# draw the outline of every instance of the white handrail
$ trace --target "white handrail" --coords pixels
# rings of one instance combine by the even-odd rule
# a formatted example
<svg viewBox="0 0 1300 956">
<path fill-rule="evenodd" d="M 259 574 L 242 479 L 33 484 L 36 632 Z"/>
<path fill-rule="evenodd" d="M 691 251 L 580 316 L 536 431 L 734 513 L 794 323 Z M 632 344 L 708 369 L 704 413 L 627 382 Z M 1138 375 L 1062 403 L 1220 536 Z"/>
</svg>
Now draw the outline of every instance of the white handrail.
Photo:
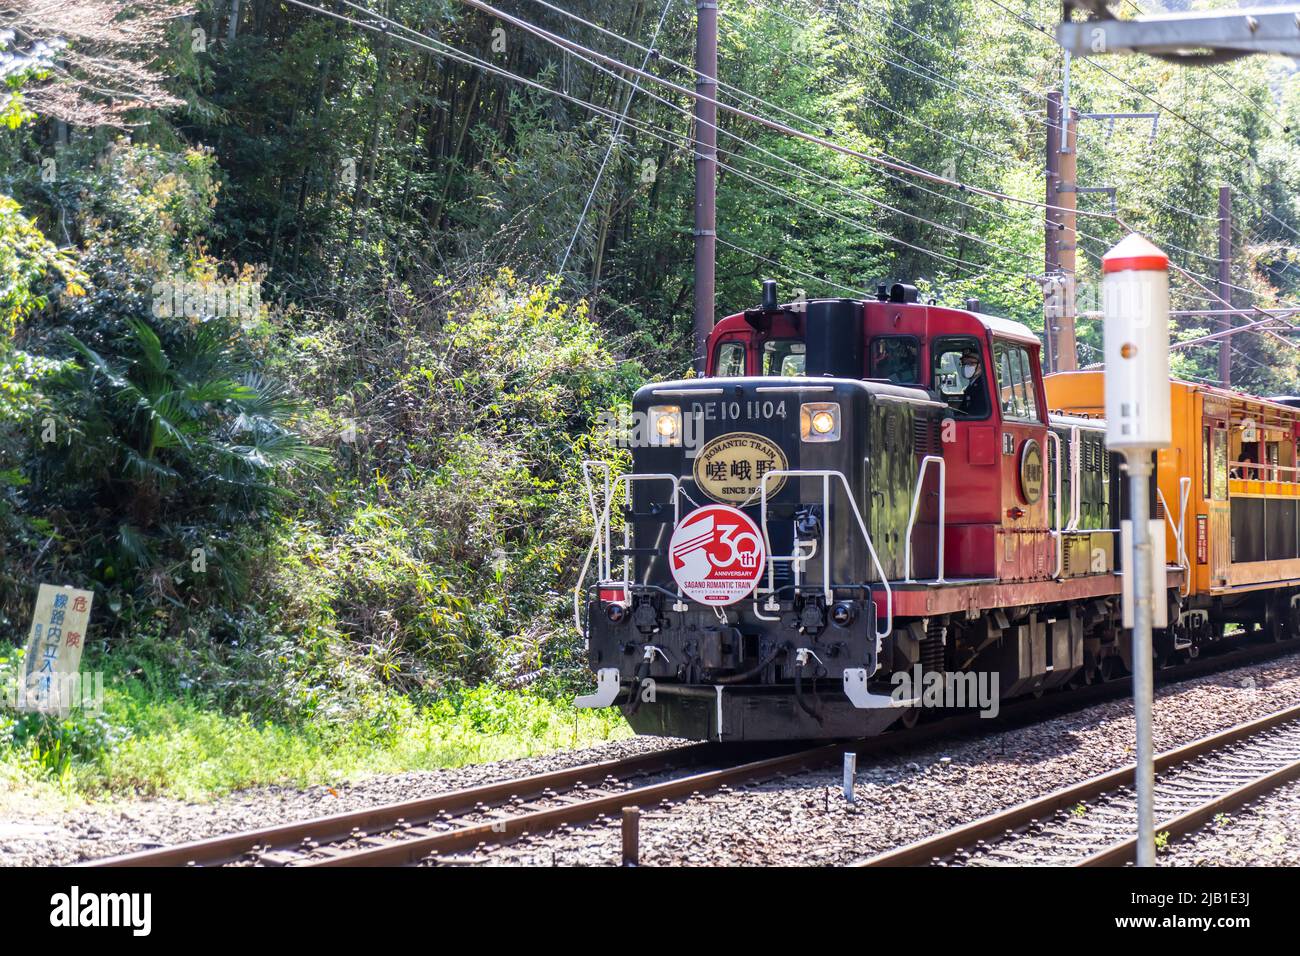
<svg viewBox="0 0 1300 956">
<path fill-rule="evenodd" d="M 581 615 L 582 588 L 594 553 L 601 549 L 604 553 L 598 555 L 598 577 L 601 582 L 612 580 L 612 552 L 610 548 L 610 515 L 613 499 L 616 495 L 620 484 L 626 484 L 630 493 L 632 483 L 636 481 L 667 481 L 671 483 L 674 512 L 673 527 L 680 521 L 680 501 L 681 493 L 679 477 L 669 473 L 621 474 L 613 482 L 605 499 L 604 507 L 593 534 L 593 538 L 575 583 L 573 595 L 575 628 L 582 634 Z M 623 560 L 623 576 L 621 584 L 625 591 L 631 584 L 629 577 L 629 557 L 625 554 Z M 630 527 L 624 526 L 624 548 L 630 547 Z M 605 465 L 597 462 L 583 462 L 583 472 L 586 477 L 588 464 Z M 677 594 L 679 603 L 683 596 L 679 587 Z"/>
<path fill-rule="evenodd" d="M 1062 473 L 1063 469 L 1061 437 L 1049 428 L 1047 432 L 1047 439 L 1055 445 L 1054 464 L 1054 484 L 1055 488 L 1054 503 L 1055 520 L 1052 534 L 1056 542 L 1056 565 L 1054 579 L 1061 579 L 1063 572 L 1063 545 L 1062 514 Z"/>
<path fill-rule="evenodd" d="M 778 477 L 819 477 L 823 479 L 823 489 L 825 512 L 824 537 L 829 539 L 831 527 L 830 517 L 829 484 L 831 478 L 838 478 L 844 488 L 847 500 L 863 536 L 870 556 L 886 593 L 887 602 L 887 623 L 885 631 L 875 631 L 878 643 L 877 653 L 880 649 L 879 642 L 892 633 L 892 589 L 872 542 L 847 480 L 842 472 L 830 470 L 774 470 L 765 473 L 760 480 L 760 524 L 769 561 L 769 592 L 774 585 L 770 538 L 767 528 L 767 493 L 769 480 Z M 828 567 L 830 548 L 825 548 L 824 561 Z M 829 591 L 829 580 L 824 580 L 824 587 Z"/>
<path fill-rule="evenodd" d="M 1162 491 L 1157 486 L 1157 494 L 1164 511 L 1165 517 L 1175 538 L 1176 548 L 1176 555 L 1178 566 L 1184 569 L 1184 581 L 1180 591 L 1184 597 L 1190 595 L 1192 568 L 1186 549 L 1186 534 L 1185 519 L 1191 484 L 1191 477 L 1184 476 L 1179 479 L 1180 503 L 1180 511 L 1177 525 L 1174 524 L 1168 505 Z"/>
<path fill-rule="evenodd" d="M 1065 527 L 1065 531 L 1076 531 L 1081 517 L 1081 491 L 1080 484 L 1082 447 L 1080 426 L 1072 425 L 1071 430 L 1070 464 L 1071 516 Z"/>
<path fill-rule="evenodd" d="M 919 503 L 928 466 L 932 463 L 938 464 L 939 478 L 939 509 L 937 559 L 937 576 L 933 583 L 944 584 L 946 479 L 946 465 L 943 457 L 934 455 L 925 455 L 922 460 L 918 472 L 918 476 L 905 536 L 905 553 L 904 557 L 905 583 L 914 583 L 912 553 L 912 535 L 916 518 L 918 513 Z"/>
</svg>

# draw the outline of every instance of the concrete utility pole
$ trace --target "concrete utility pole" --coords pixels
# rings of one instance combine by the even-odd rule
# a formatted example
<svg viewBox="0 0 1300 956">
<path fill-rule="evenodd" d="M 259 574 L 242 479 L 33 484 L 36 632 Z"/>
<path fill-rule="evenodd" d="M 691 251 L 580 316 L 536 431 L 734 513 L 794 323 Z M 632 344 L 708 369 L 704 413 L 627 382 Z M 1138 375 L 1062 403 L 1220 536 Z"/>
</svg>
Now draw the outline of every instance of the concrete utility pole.
<svg viewBox="0 0 1300 956">
<path fill-rule="evenodd" d="M 1231 294 L 1231 190 L 1229 186 L 1220 186 L 1218 200 L 1218 256 L 1219 260 L 1218 277 L 1218 296 L 1229 307 L 1232 301 Z M 1231 334 L 1220 340 L 1218 353 L 1219 379 L 1222 386 L 1226 388 L 1231 386 Z M 1219 317 L 1219 331 L 1226 331 L 1232 328 L 1233 318 L 1230 312 Z"/>
<path fill-rule="evenodd" d="M 694 318 L 693 353 L 696 374 L 704 374 L 707 337 L 714 326 L 715 294 L 717 138 L 716 133 L 717 114 L 718 4 L 712 0 L 697 0 L 696 89 L 699 94 L 695 101 L 695 137 Z"/>
<path fill-rule="evenodd" d="M 1062 96 L 1060 92 L 1049 93 L 1046 153 L 1046 203 L 1052 207 L 1045 211 L 1045 326 L 1049 372 L 1077 369 L 1077 350 L 1075 337 L 1077 218 L 1073 211 L 1077 208 L 1077 111 L 1069 110 L 1069 116 L 1063 115 Z"/>
</svg>

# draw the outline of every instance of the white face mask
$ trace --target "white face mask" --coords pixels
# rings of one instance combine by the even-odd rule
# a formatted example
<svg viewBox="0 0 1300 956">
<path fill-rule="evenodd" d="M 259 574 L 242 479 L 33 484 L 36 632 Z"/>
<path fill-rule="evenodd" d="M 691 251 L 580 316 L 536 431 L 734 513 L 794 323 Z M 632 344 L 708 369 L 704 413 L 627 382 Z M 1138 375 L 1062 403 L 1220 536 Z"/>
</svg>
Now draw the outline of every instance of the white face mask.
<svg viewBox="0 0 1300 956">
<path fill-rule="evenodd" d="M 961 374 L 963 378 L 968 380 L 974 377 L 979 365 L 968 364 L 963 364 L 961 367 Z"/>
</svg>

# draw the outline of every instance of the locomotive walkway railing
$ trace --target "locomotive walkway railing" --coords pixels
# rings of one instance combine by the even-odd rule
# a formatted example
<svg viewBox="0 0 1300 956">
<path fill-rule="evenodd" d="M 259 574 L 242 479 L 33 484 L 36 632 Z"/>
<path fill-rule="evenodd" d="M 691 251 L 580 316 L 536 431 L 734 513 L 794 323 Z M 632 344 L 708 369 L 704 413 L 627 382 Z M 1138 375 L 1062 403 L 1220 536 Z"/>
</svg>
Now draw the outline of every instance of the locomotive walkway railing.
<svg viewBox="0 0 1300 956">
<path fill-rule="evenodd" d="M 937 577 L 933 580 L 934 584 L 944 584 L 945 549 L 946 467 L 944 457 L 926 454 L 919 465 L 917 481 L 904 539 L 905 543 L 904 563 L 905 583 L 915 583 L 912 552 L 912 536 L 925 479 L 929 466 L 933 464 L 937 465 L 939 477 L 937 545 Z"/>
<path fill-rule="evenodd" d="M 775 561 L 788 560 L 795 564 L 796 570 L 816 553 L 799 554 L 799 540 L 794 541 L 794 554 L 783 556 L 773 555 L 767 521 L 768 495 L 768 481 L 780 477 L 821 478 L 824 522 L 821 535 L 823 541 L 831 540 L 831 481 L 836 478 L 844 489 L 845 497 L 866 545 L 868 553 L 886 594 L 886 626 L 884 631 L 874 631 L 879 642 L 891 635 L 893 620 L 893 596 L 888 577 L 878 556 L 846 477 L 841 471 L 793 469 L 768 471 L 760 480 L 760 527 L 763 533 L 768 565 L 768 586 L 764 589 L 756 588 L 754 596 L 754 612 L 764 618 L 758 609 L 758 596 L 762 593 L 775 595 Z M 834 600 L 832 584 L 830 547 L 822 547 L 823 572 L 822 581 L 825 600 L 829 605 Z"/>
<path fill-rule="evenodd" d="M 636 481 L 649 482 L 662 481 L 672 484 L 673 527 L 679 522 L 682 492 L 679 476 L 667 473 L 625 474 L 613 478 L 608 462 L 583 461 L 582 468 L 589 506 L 595 525 L 592 540 L 574 586 L 574 622 L 579 634 L 584 633 L 581 618 L 583 587 L 594 556 L 598 582 L 613 584 L 611 521 L 612 504 L 621 486 L 626 487 L 630 498 L 632 486 Z M 624 549 L 621 586 L 626 594 L 631 585 L 630 574 L 631 523 L 627 522 L 623 530 Z M 598 503 L 591 475 L 591 468 L 598 468 L 602 471 L 604 487 L 603 506 Z M 678 588 L 676 610 L 685 610 L 682 592 Z"/>
</svg>

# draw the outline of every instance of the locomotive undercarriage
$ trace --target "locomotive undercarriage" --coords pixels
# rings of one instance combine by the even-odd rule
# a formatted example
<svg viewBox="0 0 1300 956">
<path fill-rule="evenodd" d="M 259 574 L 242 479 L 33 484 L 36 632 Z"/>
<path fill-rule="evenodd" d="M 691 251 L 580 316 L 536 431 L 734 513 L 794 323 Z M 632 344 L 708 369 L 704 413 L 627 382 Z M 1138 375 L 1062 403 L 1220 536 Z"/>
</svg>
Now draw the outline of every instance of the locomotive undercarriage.
<svg viewBox="0 0 1300 956">
<path fill-rule="evenodd" d="M 899 717 L 888 687 L 867 687 L 877 656 L 874 609 L 865 596 L 836 598 L 829 608 L 822 593 L 795 596 L 754 607 L 672 609 L 679 602 L 659 589 L 630 587 L 612 616 L 609 603 L 594 598 L 589 605 L 589 658 L 610 692 L 614 686 L 612 671 L 617 671 L 617 701 L 637 732 L 686 736 L 701 739 L 758 739 L 870 735 L 882 731 Z"/>
<path fill-rule="evenodd" d="M 872 607 L 859 598 L 855 618 L 846 628 L 834 623 L 820 595 L 795 596 L 781 603 L 780 622 L 764 621 L 730 607 L 723 618 L 711 610 L 672 611 L 672 596 L 652 593 L 629 596 L 631 612 L 617 624 L 608 620 L 606 603 L 592 596 L 591 654 L 598 667 L 618 672 L 608 703 L 617 703 L 637 732 L 712 740 L 858 737 L 879 734 L 898 721 L 910 726 L 924 713 L 978 710 L 995 717 L 998 701 L 1120 678 L 1132 672 L 1129 632 L 1121 628 L 1118 596 L 1026 608 L 995 609 L 974 614 L 895 620 L 892 634 L 879 643 L 879 668 L 866 684 L 874 706 L 863 708 L 845 693 L 845 679 L 875 644 Z M 1171 627 L 1155 631 L 1156 662 L 1164 667 L 1190 659 L 1224 641 L 1226 630 L 1240 621 L 1249 635 L 1277 640 L 1300 635 L 1300 593 L 1246 595 L 1228 607 L 1221 599 L 1208 608 L 1180 609 L 1177 589 L 1169 590 Z"/>
</svg>

